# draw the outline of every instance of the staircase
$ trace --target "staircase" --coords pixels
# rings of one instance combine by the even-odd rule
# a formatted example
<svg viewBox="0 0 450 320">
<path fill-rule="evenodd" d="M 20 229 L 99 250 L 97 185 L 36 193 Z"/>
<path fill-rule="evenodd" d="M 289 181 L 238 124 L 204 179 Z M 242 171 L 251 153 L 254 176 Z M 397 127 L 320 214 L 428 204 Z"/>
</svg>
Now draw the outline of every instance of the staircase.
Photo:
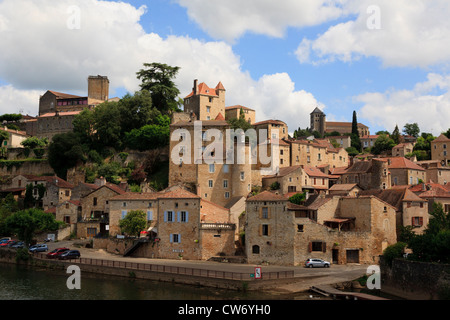
<svg viewBox="0 0 450 320">
<path fill-rule="evenodd" d="M 144 243 L 147 243 L 148 241 L 148 239 L 144 238 L 136 240 L 135 240 L 132 246 L 125 250 L 123 257 L 129 256 L 138 248 Z"/>
</svg>

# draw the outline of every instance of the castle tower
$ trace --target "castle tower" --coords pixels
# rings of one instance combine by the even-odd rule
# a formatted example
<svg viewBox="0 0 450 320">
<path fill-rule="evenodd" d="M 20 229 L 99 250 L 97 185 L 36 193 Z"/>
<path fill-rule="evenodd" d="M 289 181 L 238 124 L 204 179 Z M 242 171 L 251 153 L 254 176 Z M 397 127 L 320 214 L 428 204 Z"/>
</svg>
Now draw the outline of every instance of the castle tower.
<svg viewBox="0 0 450 320">
<path fill-rule="evenodd" d="M 88 79 L 88 98 L 91 99 L 102 101 L 107 101 L 109 97 L 109 81 L 107 76 L 103 76 L 97 75 L 99 76 L 89 76 Z"/>
<path fill-rule="evenodd" d="M 326 130 L 326 116 L 317 106 L 310 115 L 310 128 L 312 132 L 317 131 L 323 136 Z"/>
<path fill-rule="evenodd" d="M 221 114 L 225 117 L 225 89 L 222 83 L 220 81 L 215 88 L 210 88 L 203 82 L 199 84 L 197 78 L 194 81 L 192 92 L 184 98 L 184 111 L 187 113 L 196 115 L 197 119 L 202 121 L 215 120 L 218 115 Z"/>
<path fill-rule="evenodd" d="M 381 159 L 372 159 L 371 176 L 371 182 L 370 189 L 380 189 L 382 190 L 391 188 L 391 175 L 389 171 L 389 160 Z"/>
</svg>

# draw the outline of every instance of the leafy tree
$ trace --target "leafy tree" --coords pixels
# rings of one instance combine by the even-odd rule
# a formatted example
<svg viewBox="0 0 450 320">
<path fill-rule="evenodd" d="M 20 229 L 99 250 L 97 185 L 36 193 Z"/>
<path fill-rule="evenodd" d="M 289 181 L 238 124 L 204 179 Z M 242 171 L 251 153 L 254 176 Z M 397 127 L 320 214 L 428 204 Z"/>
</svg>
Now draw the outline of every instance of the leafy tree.
<svg viewBox="0 0 450 320">
<path fill-rule="evenodd" d="M 446 137 L 450 139 L 450 128 L 445 132 L 442 133 L 446 136 Z"/>
<path fill-rule="evenodd" d="M 0 131 L 0 143 L 2 147 L 3 145 L 3 143 L 4 141 L 9 139 L 9 133 L 7 131 L 1 130 Z"/>
<path fill-rule="evenodd" d="M 406 123 L 403 129 L 403 132 L 407 135 L 409 135 L 417 138 L 419 136 L 420 130 L 420 129 L 417 123 L 413 123 L 411 124 L 407 123 L 407 125 Z"/>
<path fill-rule="evenodd" d="M 400 132 L 398 126 L 399 125 L 396 125 L 394 130 L 391 136 L 391 137 L 396 144 L 399 144 L 401 141 L 401 137 Z"/>
<path fill-rule="evenodd" d="M 47 146 L 49 142 L 48 143 L 48 138 L 39 138 L 32 136 L 34 137 L 30 137 L 21 142 L 21 146 L 22 145 L 27 148 L 33 149 L 38 148 L 43 148 Z"/>
<path fill-rule="evenodd" d="M 242 108 L 240 110 L 240 114 L 239 118 L 237 118 L 229 119 L 228 122 L 230 125 L 231 129 L 237 130 L 238 129 L 242 129 L 244 132 L 249 129 L 253 127 L 252 126 L 246 119 L 245 121 L 245 114 Z"/>
<path fill-rule="evenodd" d="M 325 132 L 324 137 L 335 136 L 341 136 L 341 133 L 337 131 L 333 131 L 333 132 L 326 133 Z"/>
<path fill-rule="evenodd" d="M 289 198 L 289 202 L 299 205 L 301 205 L 306 199 L 306 193 L 297 193 L 295 194 Z"/>
<path fill-rule="evenodd" d="M 373 154 L 378 155 L 382 153 L 383 152 L 392 150 L 392 148 L 396 145 L 393 139 L 384 134 L 379 136 L 375 142 L 373 147 L 372 147 L 371 151 Z"/>
<path fill-rule="evenodd" d="M 353 111 L 352 122 L 351 142 L 351 146 L 353 147 L 359 151 L 361 151 L 362 146 L 360 140 L 358 127 L 357 116 L 356 111 Z"/>
<path fill-rule="evenodd" d="M 12 234 L 16 234 L 18 238 L 28 244 L 31 243 L 34 236 L 37 232 L 50 231 L 54 231 L 58 229 L 63 222 L 59 222 L 55 220 L 53 215 L 45 212 L 39 209 L 32 208 L 20 211 L 19 211 L 8 217 L 5 222 L 6 229 Z"/>
<path fill-rule="evenodd" d="M 165 114 L 169 114 L 172 112 L 180 111 L 180 106 L 178 98 L 180 92 L 173 81 L 177 74 L 180 68 L 178 67 L 173 67 L 160 63 L 144 63 L 144 68 L 137 72 L 137 78 L 142 81 L 140 86 L 142 90 L 146 90 L 150 92 L 153 105 L 160 111 Z"/>
<path fill-rule="evenodd" d="M 402 257 L 407 244 L 402 242 L 396 242 L 398 243 L 388 246 L 383 252 L 383 257 L 384 257 L 387 264 L 391 266 L 394 259 Z"/>
<path fill-rule="evenodd" d="M 137 92 L 133 95 L 127 94 L 119 100 L 118 105 L 120 116 L 120 123 L 121 131 L 123 134 L 137 128 L 140 128 L 145 125 L 149 124 L 152 120 L 154 118 L 161 114 L 157 109 L 152 107 L 152 100 L 151 93 L 146 90 L 142 90 Z"/>
<path fill-rule="evenodd" d="M 54 136 L 52 141 L 49 146 L 48 151 L 48 160 L 50 165 L 58 176 L 62 178 L 66 178 L 67 170 L 77 165 L 78 163 L 86 161 L 86 156 L 81 144 L 80 138 L 78 134 L 71 132 L 67 132 L 69 133 L 58 134 Z"/>
<path fill-rule="evenodd" d="M 5 222 L 8 217 L 13 214 L 19 210 L 19 206 L 12 193 L 9 193 L 6 197 L 1 200 L 0 205 L 0 234 L 7 235 L 9 234 L 5 227 Z"/>
<path fill-rule="evenodd" d="M 383 134 L 390 135 L 389 131 L 385 130 L 379 130 L 381 131 L 377 131 L 376 134 L 377 135 L 382 135 Z"/>
<path fill-rule="evenodd" d="M 350 157 L 351 156 L 355 156 L 359 154 L 360 152 L 354 147 L 349 147 L 347 148 L 346 149 L 346 150 Z"/>
<path fill-rule="evenodd" d="M 313 135 L 310 128 L 303 129 L 299 128 L 298 129 L 294 131 L 293 135 L 294 139 L 296 139 L 302 137 L 307 137 Z"/>
<path fill-rule="evenodd" d="M 417 155 L 418 160 L 430 160 L 431 158 L 431 143 L 435 138 L 432 134 L 428 133 L 422 133 L 417 139 L 415 146 L 414 144 L 413 153 Z"/>
<path fill-rule="evenodd" d="M 151 150 L 163 147 L 169 144 L 170 134 L 170 118 L 166 115 L 164 116 L 160 115 L 154 120 L 152 124 L 146 125 L 138 129 L 134 129 L 130 132 L 126 133 L 125 142 L 126 146 L 132 149 L 135 149 L 140 151 Z"/>
<path fill-rule="evenodd" d="M 145 229 L 147 225 L 147 221 L 146 214 L 141 210 L 130 210 L 132 211 L 128 212 L 126 216 L 119 222 L 119 226 L 123 232 L 129 235 L 134 236 L 139 236 L 141 231 L 145 230 Z"/>
<path fill-rule="evenodd" d="M 10 122 L 15 122 L 20 120 L 24 117 L 20 114 L 4 114 L 0 116 L 0 123 L 5 122 L 3 121 Z"/>
</svg>

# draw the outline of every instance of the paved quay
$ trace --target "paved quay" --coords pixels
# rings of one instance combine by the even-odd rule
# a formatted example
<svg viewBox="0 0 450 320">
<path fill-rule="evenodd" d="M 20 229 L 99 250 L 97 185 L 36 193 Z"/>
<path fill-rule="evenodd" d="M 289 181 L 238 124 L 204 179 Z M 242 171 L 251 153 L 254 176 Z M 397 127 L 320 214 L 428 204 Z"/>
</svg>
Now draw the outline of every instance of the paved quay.
<svg viewBox="0 0 450 320">
<path fill-rule="evenodd" d="M 271 272 L 294 271 L 294 280 L 286 284 L 281 284 L 275 289 L 270 290 L 282 293 L 295 293 L 307 291 L 313 286 L 322 285 L 330 285 L 352 281 L 364 275 L 367 269 L 367 265 L 354 264 L 342 265 L 333 265 L 329 268 L 306 268 L 303 266 L 284 266 L 247 264 L 190 260 L 156 259 L 133 257 L 124 257 L 120 255 L 109 253 L 102 249 L 96 249 L 74 246 L 74 241 L 60 241 L 53 243 L 48 243 L 49 251 L 56 248 L 65 247 L 79 250 L 83 258 L 87 258 L 149 264 L 199 269 L 253 274 L 256 267 L 261 267 L 263 278 L 265 272 Z"/>
</svg>

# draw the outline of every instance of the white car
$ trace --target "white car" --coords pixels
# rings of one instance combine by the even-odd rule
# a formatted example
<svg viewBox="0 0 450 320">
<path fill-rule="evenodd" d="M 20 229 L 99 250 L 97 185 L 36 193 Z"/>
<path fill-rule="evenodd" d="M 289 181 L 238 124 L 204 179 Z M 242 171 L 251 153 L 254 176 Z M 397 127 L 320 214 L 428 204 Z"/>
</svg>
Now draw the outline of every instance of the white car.
<svg viewBox="0 0 450 320">
<path fill-rule="evenodd" d="M 330 262 L 322 260 L 323 259 L 307 259 L 305 263 L 305 266 L 310 268 L 315 267 L 330 267 Z"/>
</svg>

